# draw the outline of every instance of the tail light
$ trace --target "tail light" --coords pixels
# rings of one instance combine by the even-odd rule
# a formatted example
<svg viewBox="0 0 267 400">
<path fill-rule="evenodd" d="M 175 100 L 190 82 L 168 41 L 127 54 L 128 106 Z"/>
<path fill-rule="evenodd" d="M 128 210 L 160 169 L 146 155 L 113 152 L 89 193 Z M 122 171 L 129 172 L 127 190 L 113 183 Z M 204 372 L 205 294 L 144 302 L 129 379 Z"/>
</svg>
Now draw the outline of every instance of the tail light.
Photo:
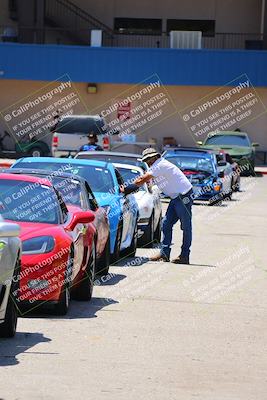
<svg viewBox="0 0 267 400">
<path fill-rule="evenodd" d="M 110 148 L 110 140 L 109 136 L 104 136 L 103 141 L 103 149 L 105 150 L 109 150 Z"/>
<path fill-rule="evenodd" d="M 54 147 L 58 147 L 58 136 L 57 136 L 54 134 L 52 142 L 52 146 Z"/>
</svg>

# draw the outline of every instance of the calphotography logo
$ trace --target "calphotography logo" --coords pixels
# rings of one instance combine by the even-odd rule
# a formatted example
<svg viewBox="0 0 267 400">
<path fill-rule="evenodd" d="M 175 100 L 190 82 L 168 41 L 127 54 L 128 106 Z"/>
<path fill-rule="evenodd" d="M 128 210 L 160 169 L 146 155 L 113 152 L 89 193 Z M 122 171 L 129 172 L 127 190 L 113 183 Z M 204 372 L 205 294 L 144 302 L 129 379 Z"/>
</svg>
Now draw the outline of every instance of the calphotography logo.
<svg viewBox="0 0 267 400">
<path fill-rule="evenodd" d="M 72 83 L 69 76 L 67 74 L 52 82 L 51 82 L 37 91 L 31 94 L 5 109 L 1 110 L 1 114 L 11 135 L 21 150 L 25 150 L 25 142 L 29 141 L 31 143 L 43 140 L 48 137 L 55 126 L 59 117 L 75 114 L 82 115 L 86 113 L 86 109 L 83 104 L 78 93 Z"/>
<path fill-rule="evenodd" d="M 200 100 L 179 112 L 189 132 L 195 140 L 203 139 L 212 132 L 225 131 L 230 131 L 246 125 L 252 120 L 265 113 L 265 107 L 253 86 L 248 76 L 245 74 L 228 83 L 224 86 L 208 94 Z"/>
</svg>

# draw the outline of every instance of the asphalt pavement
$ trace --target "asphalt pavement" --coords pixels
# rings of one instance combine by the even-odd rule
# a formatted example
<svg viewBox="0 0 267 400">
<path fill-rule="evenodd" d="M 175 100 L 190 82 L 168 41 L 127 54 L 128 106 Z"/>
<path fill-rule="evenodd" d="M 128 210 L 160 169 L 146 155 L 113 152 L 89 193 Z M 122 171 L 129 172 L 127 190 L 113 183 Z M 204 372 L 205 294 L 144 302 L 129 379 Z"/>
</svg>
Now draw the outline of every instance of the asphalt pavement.
<svg viewBox="0 0 267 400">
<path fill-rule="evenodd" d="M 19 319 L 17 336 L 13 339 L 0 340 L 0 400 L 62 400 L 77 399 L 140 400 L 265 400 L 267 391 L 267 283 L 266 248 L 267 226 L 267 176 L 255 178 L 242 178 L 242 192 L 235 194 L 233 200 L 220 206 L 209 207 L 200 204 L 193 207 L 194 221 L 194 236 L 190 266 L 148 262 L 146 258 L 155 253 L 157 249 L 138 249 L 136 259 L 123 259 L 118 265 L 110 267 L 110 275 L 96 282 L 93 300 L 89 303 L 73 301 L 68 316 L 59 318 L 46 315 L 37 315 Z M 174 232 L 172 257 L 179 256 L 181 235 L 178 224 Z"/>
</svg>

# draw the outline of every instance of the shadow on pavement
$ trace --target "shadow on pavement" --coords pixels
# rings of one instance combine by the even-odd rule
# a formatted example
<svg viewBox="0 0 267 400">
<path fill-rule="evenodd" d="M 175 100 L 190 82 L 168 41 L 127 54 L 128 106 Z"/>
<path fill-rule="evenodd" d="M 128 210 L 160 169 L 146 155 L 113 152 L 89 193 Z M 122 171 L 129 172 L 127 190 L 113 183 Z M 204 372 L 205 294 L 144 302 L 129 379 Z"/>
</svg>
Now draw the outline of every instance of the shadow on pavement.
<svg viewBox="0 0 267 400">
<path fill-rule="evenodd" d="M 95 318 L 97 317 L 96 313 L 104 308 L 114 304 L 118 304 L 119 302 L 111 298 L 99 298 L 95 297 L 89 302 L 83 302 L 73 301 L 69 311 L 67 315 L 63 317 L 59 317 L 62 319 L 62 318 L 67 319 L 91 318 Z"/>
<path fill-rule="evenodd" d="M 55 320 L 59 319 L 62 320 L 66 319 L 93 318 L 97 317 L 96 313 L 101 310 L 101 309 L 110 305 L 118 303 L 118 301 L 116 301 L 111 298 L 100 298 L 94 297 L 89 301 L 79 301 L 71 300 L 70 306 L 67 315 L 61 316 L 55 315 L 53 310 L 49 307 L 41 306 L 33 311 L 27 311 L 20 317 L 25 318 L 40 318 L 42 319 L 47 318 Z"/>
<path fill-rule="evenodd" d="M 105 276 L 103 276 L 99 278 L 94 281 L 95 286 L 109 286 L 118 284 L 120 281 L 126 278 L 126 275 L 112 273 L 110 270 L 109 273 Z"/>
<path fill-rule="evenodd" d="M 24 333 L 20 332 L 17 332 L 14 338 L 6 339 L 0 339 L 0 367 L 6 366 L 10 366 L 19 364 L 19 362 L 16 357 L 16 356 L 22 353 L 27 353 L 27 354 L 31 353 L 29 349 L 39 343 L 52 341 L 51 339 L 46 337 L 41 333 L 32 333 L 28 332 Z M 34 351 L 34 354 L 40 354 L 42 353 Z M 43 354 L 47 354 L 46 352 Z"/>
<path fill-rule="evenodd" d="M 217 268 L 217 266 L 216 265 L 212 265 L 200 264 L 196 264 L 190 263 L 189 267 L 190 266 L 204 267 L 211 268 Z"/>
<path fill-rule="evenodd" d="M 143 256 L 139 256 L 137 257 L 131 257 L 123 258 L 117 261 L 115 265 L 114 263 L 113 266 L 118 267 L 138 267 L 148 262 L 149 258 L 150 257 Z"/>
</svg>

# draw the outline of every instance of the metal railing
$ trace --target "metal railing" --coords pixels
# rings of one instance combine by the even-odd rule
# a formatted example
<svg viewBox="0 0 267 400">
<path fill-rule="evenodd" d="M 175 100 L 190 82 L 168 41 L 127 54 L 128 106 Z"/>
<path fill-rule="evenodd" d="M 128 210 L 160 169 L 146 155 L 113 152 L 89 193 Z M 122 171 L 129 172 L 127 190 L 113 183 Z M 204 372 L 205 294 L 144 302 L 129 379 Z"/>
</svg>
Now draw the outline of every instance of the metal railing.
<svg viewBox="0 0 267 400">
<path fill-rule="evenodd" d="M 46 0 L 45 11 L 45 19 L 47 24 L 56 29 L 63 29 L 70 38 L 70 40 L 75 41 L 79 44 L 88 44 L 90 37 L 90 31 L 93 29 L 98 29 L 102 30 L 104 38 L 111 38 L 113 35 L 113 31 L 106 25 L 69 0 Z"/>
<path fill-rule="evenodd" d="M 202 37 L 202 47 L 209 49 L 243 49 L 257 47 L 257 46 L 261 47 L 260 41 L 264 40 L 263 39 L 263 35 L 259 33 L 218 33 L 213 37 Z"/>
<path fill-rule="evenodd" d="M 32 43 L 38 43 L 38 33 L 42 31 L 44 39 L 44 43 L 90 45 L 90 35 L 93 28 L 85 24 L 84 28 L 77 22 L 77 26 L 65 27 L 44 26 L 44 28 L 30 27 L 20 27 L 21 30 L 30 30 L 32 34 Z M 167 33 L 163 33 L 160 35 L 131 35 L 115 33 L 112 31 L 106 31 L 102 30 L 102 45 L 108 47 L 162 48 L 170 48 L 170 37 Z M 252 34 L 250 33 L 219 33 L 212 37 L 202 37 L 202 49 L 261 49 L 262 47 L 263 35 L 259 33 Z M 0 36 L 1 38 L 6 27 L 0 27 Z M 66 14 L 64 15 L 65 22 L 67 20 Z M 2 38 L 2 41 L 9 41 L 3 38 Z"/>
<path fill-rule="evenodd" d="M 170 48 L 170 38 L 168 33 L 164 32 L 160 34 L 128 34 L 115 32 L 108 26 L 101 21 L 91 15 L 86 11 L 75 4 L 70 0 L 45 0 L 45 25 L 43 28 L 33 27 L 20 27 L 21 30 L 31 30 L 33 41 L 40 42 L 40 38 L 46 43 L 73 44 L 77 44 L 86 45 L 90 44 L 90 33 L 92 29 L 98 29 L 102 30 L 103 46 L 161 48 Z M 263 35 L 259 33 L 216 33 L 214 37 L 202 37 L 202 48 L 207 49 L 239 49 L 256 48 L 260 49 L 262 45 Z M 17 12 L 18 0 L 8 0 L 9 6 L 10 18 L 17 19 Z"/>
</svg>

